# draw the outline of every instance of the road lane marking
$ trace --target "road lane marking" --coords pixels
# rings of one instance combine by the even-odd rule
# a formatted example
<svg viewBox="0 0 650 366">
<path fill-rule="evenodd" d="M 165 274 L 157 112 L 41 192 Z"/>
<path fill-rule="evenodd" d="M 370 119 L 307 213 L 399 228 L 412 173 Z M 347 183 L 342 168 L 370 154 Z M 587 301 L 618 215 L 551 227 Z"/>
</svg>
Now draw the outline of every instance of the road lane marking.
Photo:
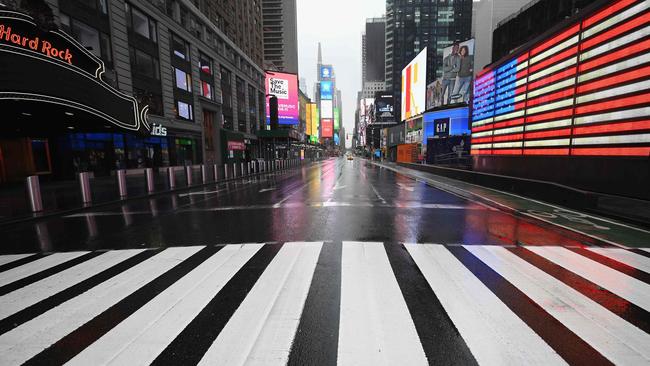
<svg viewBox="0 0 650 366">
<path fill-rule="evenodd" d="M 594 247 L 592 248 L 585 248 L 588 250 L 615 260 L 648 273 L 650 273 L 650 258 L 637 254 L 628 250 L 617 248 L 598 248 Z"/>
<path fill-rule="evenodd" d="M 380 195 L 376 188 L 373 184 L 369 182 L 370 184 L 370 186 L 374 193 L 380 200 L 383 204 L 385 204 L 387 203 L 385 199 Z"/>
<path fill-rule="evenodd" d="M 391 267 L 382 243 L 343 242 L 341 271 L 341 297 L 338 360 L 338 365 L 427 365 L 428 363 L 414 324 Z"/>
<path fill-rule="evenodd" d="M 277 188 L 275 187 L 271 187 L 273 188 L 267 188 L 259 190 L 259 194 L 260 193 L 276 190 Z"/>
<path fill-rule="evenodd" d="M 34 254 L 12 254 L 10 255 L 4 255 L 0 256 L 0 266 L 13 262 L 17 260 L 25 258 L 30 256 Z"/>
<path fill-rule="evenodd" d="M 227 188 L 223 188 L 225 189 L 220 189 L 212 191 L 206 191 L 192 192 L 181 194 L 177 195 L 182 198 L 185 197 L 197 195 L 201 195 L 214 194 L 228 190 Z"/>
<path fill-rule="evenodd" d="M 169 248 L 144 262 L 120 274 L 86 292 L 27 322 L 0 336 L 0 364 L 22 364 L 95 317 L 145 284 L 168 271 L 193 254 L 199 251 L 203 247 L 180 247 L 178 248 Z"/>
<path fill-rule="evenodd" d="M 621 318 L 565 284 L 513 254 L 503 247 L 473 246 L 466 245 L 465 248 L 528 296 L 548 313 L 589 344 L 615 364 L 640 364 L 650 362 L 650 335 Z"/>
<path fill-rule="evenodd" d="M 248 244 L 246 245 L 227 245 L 133 314 L 71 360 L 67 365 L 111 364 L 117 365 L 134 364 L 150 364 L 158 355 L 184 328 L 264 244 Z"/>
<path fill-rule="evenodd" d="M 199 363 L 203 365 L 286 365 L 291 347 L 323 243 L 313 243 L 295 242 L 285 244 L 258 280 Z"/>
<path fill-rule="evenodd" d="M 143 249 L 133 249 L 129 250 L 117 250 L 108 252 L 41 280 L 26 286 L 0 297 L 0 320 L 30 306 L 91 277 L 96 274 L 109 268 L 145 250 Z"/>
<path fill-rule="evenodd" d="M 650 285 L 576 253 L 561 247 L 540 247 L 528 246 L 527 249 L 565 268 L 570 271 L 579 275 L 648 311 L 650 311 Z"/>
<path fill-rule="evenodd" d="M 409 186 L 405 184 L 401 183 L 397 183 L 397 186 L 401 189 L 406 190 L 411 192 L 415 192 L 414 191 L 415 188 L 413 186 Z"/>
<path fill-rule="evenodd" d="M 64 263 L 68 261 L 89 253 L 88 251 L 76 251 L 78 252 L 58 253 L 52 254 L 39 259 L 1 273 L 0 274 L 0 287 L 4 286 L 11 283 Z"/>
<path fill-rule="evenodd" d="M 534 364 L 538 365 L 565 364 L 564 360 L 538 335 L 522 320 L 513 312 L 468 269 L 442 245 L 428 244 L 405 244 L 406 248 L 420 269 L 470 349 L 479 364 Z"/>
</svg>

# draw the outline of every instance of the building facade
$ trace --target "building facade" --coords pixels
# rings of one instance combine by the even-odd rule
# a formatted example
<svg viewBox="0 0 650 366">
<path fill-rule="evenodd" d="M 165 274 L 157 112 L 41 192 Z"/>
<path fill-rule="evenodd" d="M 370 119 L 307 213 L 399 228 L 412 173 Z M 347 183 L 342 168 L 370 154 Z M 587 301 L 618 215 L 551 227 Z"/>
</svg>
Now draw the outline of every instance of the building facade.
<svg viewBox="0 0 650 366">
<path fill-rule="evenodd" d="M 55 24 L 102 60 L 106 70 L 102 78 L 118 90 L 135 97 L 141 105 L 148 105 L 148 121 L 152 127 L 150 135 L 118 131 L 97 129 L 80 132 L 70 129 L 66 132 L 19 137 L 33 140 L 34 136 L 46 142 L 47 154 L 52 162 L 43 174 L 58 179 L 68 179 L 81 171 L 90 171 L 98 175 L 106 175 L 117 168 L 137 168 L 239 161 L 257 157 L 261 149 L 255 132 L 264 127 L 265 115 L 264 74 L 257 61 L 241 49 L 200 9 L 204 4 L 199 1 L 199 9 L 191 1 L 181 0 L 64 0 L 45 0 L 51 9 Z M 236 19 L 228 20 L 237 24 Z"/>
<path fill-rule="evenodd" d="M 263 23 L 264 57 L 264 68 L 267 69 L 298 74 L 297 11 L 296 0 L 261 0 L 262 5 Z M 255 0 L 258 4 L 260 0 Z"/>
<path fill-rule="evenodd" d="M 362 38 L 362 82 L 383 82 L 385 78 L 385 33 L 386 19 L 382 17 L 380 18 L 370 18 L 366 20 L 365 32 Z"/>
<path fill-rule="evenodd" d="M 427 46 L 427 81 L 430 82 L 440 77 L 442 73 L 442 50 L 457 41 L 464 41 L 471 37 L 472 0 L 467 0 L 444 2 L 430 0 L 418 2 L 407 0 L 386 0 L 386 81 L 388 90 L 393 93 L 396 103 L 395 109 L 398 115 L 401 108 L 401 73 L 403 68 Z"/>
</svg>

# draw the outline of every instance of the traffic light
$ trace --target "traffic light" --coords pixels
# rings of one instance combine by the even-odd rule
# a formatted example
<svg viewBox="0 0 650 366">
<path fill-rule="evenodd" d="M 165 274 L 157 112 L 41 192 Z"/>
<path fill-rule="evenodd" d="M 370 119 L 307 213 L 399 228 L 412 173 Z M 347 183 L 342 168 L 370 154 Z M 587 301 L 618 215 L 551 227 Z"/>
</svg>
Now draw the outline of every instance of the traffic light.
<svg viewBox="0 0 650 366">
<path fill-rule="evenodd" d="M 276 96 L 273 95 L 269 97 L 269 107 L 270 125 L 272 130 L 277 129 L 279 126 L 278 113 L 278 100 Z"/>
</svg>

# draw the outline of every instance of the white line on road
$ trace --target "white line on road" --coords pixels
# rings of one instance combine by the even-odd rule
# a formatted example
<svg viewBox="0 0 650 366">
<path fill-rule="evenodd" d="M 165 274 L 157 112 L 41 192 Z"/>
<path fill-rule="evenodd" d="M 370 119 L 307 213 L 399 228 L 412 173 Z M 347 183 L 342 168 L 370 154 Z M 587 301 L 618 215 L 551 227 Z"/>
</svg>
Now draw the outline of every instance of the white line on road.
<svg viewBox="0 0 650 366">
<path fill-rule="evenodd" d="M 401 183 L 397 183 L 397 186 L 401 189 L 406 190 L 412 192 L 414 192 L 414 187 L 406 185 L 406 184 Z"/>
<path fill-rule="evenodd" d="M 550 346 L 513 312 L 468 269 L 442 245 L 426 244 L 405 244 L 406 248 L 414 260 L 479 364 L 504 365 L 514 365 L 518 364 L 537 365 L 566 364 Z"/>
<path fill-rule="evenodd" d="M 102 364 L 125 365 L 149 365 L 201 311 L 223 287 L 264 244 L 247 244 L 245 245 L 227 245 L 114 328 L 71 360 L 67 365 L 95 365 Z"/>
<path fill-rule="evenodd" d="M 266 269 L 201 360 L 200 365 L 285 365 L 288 361 L 291 345 L 295 335 L 313 275 L 323 243 L 286 243 Z"/>
<path fill-rule="evenodd" d="M 45 270 L 81 256 L 88 253 L 87 251 L 77 251 L 79 252 L 58 253 L 49 255 L 42 258 L 9 270 L 4 272 L 0 273 L 0 286 L 3 286 Z"/>
<path fill-rule="evenodd" d="M 370 182 L 370 186 L 374 193 L 380 200 L 383 204 L 386 204 L 386 200 L 380 195 L 375 186 L 371 183 Z"/>
<path fill-rule="evenodd" d="M 259 190 L 259 194 L 260 193 L 276 190 L 278 188 L 274 187 L 270 187 L 272 188 L 266 188 Z"/>
<path fill-rule="evenodd" d="M 591 248 L 586 248 L 586 249 L 596 253 L 610 258 L 623 263 L 641 270 L 647 273 L 650 273 L 650 258 L 640 255 L 625 249 L 617 248 L 598 248 L 595 247 Z"/>
<path fill-rule="evenodd" d="M 10 255 L 4 255 L 0 256 L 0 265 L 2 265 L 30 256 L 34 254 L 12 254 Z"/>
<path fill-rule="evenodd" d="M 527 246 L 526 248 L 531 251 L 598 285 L 639 306 L 650 312 L 650 285 L 602 264 L 585 257 L 579 254 L 561 247 L 539 247 Z"/>
<path fill-rule="evenodd" d="M 587 342 L 599 352 L 615 364 L 646 364 L 650 359 L 650 335 L 611 312 L 582 294 L 517 256 L 506 249 L 496 246 L 476 246 L 466 245 L 465 248 L 515 286 L 552 316 L 558 320 L 578 336 Z"/>
<path fill-rule="evenodd" d="M 341 269 L 341 285 L 340 320 L 338 351 L 338 365 L 428 365 L 427 360 L 413 322 L 382 243 L 343 242 Z"/>
</svg>

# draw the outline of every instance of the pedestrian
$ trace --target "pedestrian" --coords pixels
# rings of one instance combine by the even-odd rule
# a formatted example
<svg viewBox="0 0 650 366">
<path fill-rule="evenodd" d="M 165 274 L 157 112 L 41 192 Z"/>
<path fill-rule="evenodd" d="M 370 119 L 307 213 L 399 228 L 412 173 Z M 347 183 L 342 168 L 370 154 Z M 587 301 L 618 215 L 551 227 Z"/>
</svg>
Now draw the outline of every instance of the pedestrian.
<svg viewBox="0 0 650 366">
<path fill-rule="evenodd" d="M 459 53 L 460 59 L 460 64 L 458 74 L 458 81 L 455 87 L 452 98 L 457 99 L 461 98 L 465 102 L 469 102 L 469 90 L 472 78 L 473 72 L 473 56 L 469 54 L 469 50 L 468 46 L 464 45 L 460 49 Z"/>
<path fill-rule="evenodd" d="M 455 86 L 456 80 L 460 67 L 459 44 L 455 43 L 452 47 L 452 51 L 450 55 L 446 56 L 443 60 L 443 70 L 442 91 L 440 101 L 440 105 L 447 104 L 451 103 L 451 97 L 453 93 Z M 444 97 L 447 93 L 447 98 L 445 103 Z"/>
</svg>

